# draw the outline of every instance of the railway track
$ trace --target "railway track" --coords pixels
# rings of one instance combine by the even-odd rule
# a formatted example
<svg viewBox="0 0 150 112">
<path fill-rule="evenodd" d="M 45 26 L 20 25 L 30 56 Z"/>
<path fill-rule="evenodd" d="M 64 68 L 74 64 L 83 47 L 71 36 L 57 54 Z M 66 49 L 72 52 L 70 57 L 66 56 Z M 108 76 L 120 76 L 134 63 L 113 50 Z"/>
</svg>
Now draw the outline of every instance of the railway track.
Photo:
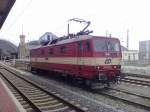
<svg viewBox="0 0 150 112">
<path fill-rule="evenodd" d="M 146 110 L 150 111 L 150 98 L 145 96 L 143 96 L 139 94 L 132 93 L 125 90 L 116 89 L 112 88 L 109 88 L 105 91 L 100 91 L 96 92 L 97 95 L 100 94 L 102 95 L 110 98 L 116 100 L 127 103 L 128 104 L 130 104 L 136 107 L 138 106 L 139 107 L 145 110 Z M 32 106 L 27 105 L 24 100 L 23 99 L 23 103 L 26 104 L 26 105 L 25 108 L 31 111 Z M 71 107 L 71 109 L 69 110 L 62 110 L 62 112 L 70 111 L 72 112 L 79 111 Z M 0 69 L 4 69 L 5 71 L 5 69 L 0 67 Z M 85 110 L 81 110 L 78 112 L 82 111 L 81 112 Z M 33 109 L 32 109 L 33 112 L 35 110 Z M 19 94 L 18 97 L 20 97 Z M 7 72 L 9 72 L 8 70 Z M 30 100 L 32 100 L 31 98 Z M 31 108 L 29 109 L 27 108 Z"/>
<path fill-rule="evenodd" d="M 47 111 L 54 112 L 85 112 L 87 111 L 80 107 L 79 107 L 72 102 L 72 103 L 67 101 L 64 97 L 60 95 L 55 93 L 56 92 L 50 92 L 41 87 L 33 82 L 30 81 L 21 77 L 6 69 L 2 67 L 0 67 L 0 77 L 4 79 L 6 83 L 15 96 L 27 111 L 28 112 L 49 112 Z"/>
<path fill-rule="evenodd" d="M 148 97 L 138 94 L 129 92 L 129 91 L 117 89 L 111 88 L 107 88 L 107 90 L 103 91 L 99 91 L 95 93 L 99 94 L 104 95 L 104 96 L 109 97 L 112 99 L 121 101 L 122 102 L 126 102 L 124 103 L 130 104 L 136 107 L 138 106 L 139 107 L 143 109 L 145 109 L 149 111 L 150 111 L 150 97 Z"/>
<path fill-rule="evenodd" d="M 120 80 L 127 83 L 129 83 L 138 85 L 147 86 L 145 87 L 150 87 L 150 80 L 145 79 L 147 78 L 143 78 L 135 77 L 127 76 L 122 79 Z"/>
<path fill-rule="evenodd" d="M 150 76 L 142 74 L 143 75 L 139 74 L 127 73 L 123 73 L 124 76 L 128 76 L 141 78 L 150 79 Z"/>
</svg>

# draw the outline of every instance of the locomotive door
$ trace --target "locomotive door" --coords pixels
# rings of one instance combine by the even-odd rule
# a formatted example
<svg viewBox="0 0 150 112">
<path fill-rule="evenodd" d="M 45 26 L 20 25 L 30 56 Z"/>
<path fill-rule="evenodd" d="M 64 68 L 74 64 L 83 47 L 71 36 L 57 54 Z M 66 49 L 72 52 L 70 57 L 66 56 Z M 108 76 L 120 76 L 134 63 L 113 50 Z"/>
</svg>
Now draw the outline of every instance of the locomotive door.
<svg viewBox="0 0 150 112">
<path fill-rule="evenodd" d="M 87 41 L 82 41 L 78 42 L 78 57 L 77 55 L 78 59 L 77 58 L 78 69 L 77 67 L 79 74 L 83 74 L 81 75 L 86 74 L 87 74 L 88 70 L 88 69 L 86 65 L 90 62 L 86 62 L 88 61 L 86 58 L 91 56 L 91 45 L 89 44 L 91 44 L 89 40 L 85 40 Z"/>
</svg>

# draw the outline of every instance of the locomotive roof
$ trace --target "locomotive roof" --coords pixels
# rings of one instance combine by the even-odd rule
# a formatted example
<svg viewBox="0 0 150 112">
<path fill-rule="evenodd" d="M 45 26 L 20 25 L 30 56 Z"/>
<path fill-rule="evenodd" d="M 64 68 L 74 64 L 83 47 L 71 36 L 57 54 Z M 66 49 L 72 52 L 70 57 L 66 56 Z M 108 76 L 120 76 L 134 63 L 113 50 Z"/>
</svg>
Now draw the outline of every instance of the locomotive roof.
<svg viewBox="0 0 150 112">
<path fill-rule="evenodd" d="M 42 45 L 38 47 L 38 48 L 50 46 L 64 44 L 74 42 L 81 41 L 82 40 L 86 40 L 94 38 L 101 38 L 106 39 L 107 38 L 108 40 L 108 37 L 100 36 L 84 35 L 79 35 L 81 36 L 77 36 L 73 38 L 63 40 L 56 42 L 58 43 L 53 44 L 49 44 L 45 46 L 42 46 Z M 116 38 L 111 38 L 113 37 L 109 38 L 110 39 L 119 40 Z M 35 49 L 37 49 L 36 47 Z"/>
<path fill-rule="evenodd" d="M 56 45 L 61 44 L 69 43 L 78 41 L 85 40 L 93 38 L 93 36 L 89 35 L 79 35 L 81 36 L 76 36 L 76 37 L 64 40 L 57 42 Z"/>
</svg>

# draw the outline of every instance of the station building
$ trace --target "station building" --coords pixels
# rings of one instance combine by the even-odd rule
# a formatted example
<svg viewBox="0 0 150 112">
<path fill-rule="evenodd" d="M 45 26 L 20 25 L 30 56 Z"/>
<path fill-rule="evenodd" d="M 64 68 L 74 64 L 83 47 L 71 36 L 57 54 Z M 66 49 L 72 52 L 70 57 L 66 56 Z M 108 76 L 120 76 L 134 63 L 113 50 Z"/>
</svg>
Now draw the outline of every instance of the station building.
<svg viewBox="0 0 150 112">
<path fill-rule="evenodd" d="M 122 61 L 138 61 L 139 59 L 139 51 L 137 50 L 129 50 L 123 46 L 121 47 L 122 51 Z"/>
<path fill-rule="evenodd" d="M 150 60 L 150 40 L 145 40 L 147 41 L 140 41 L 139 44 L 139 59 L 142 60 Z"/>
<path fill-rule="evenodd" d="M 139 63 L 139 51 L 137 50 L 128 50 L 126 47 L 122 46 L 121 45 L 122 53 L 122 59 L 121 64 L 124 65 L 138 65 Z"/>
</svg>

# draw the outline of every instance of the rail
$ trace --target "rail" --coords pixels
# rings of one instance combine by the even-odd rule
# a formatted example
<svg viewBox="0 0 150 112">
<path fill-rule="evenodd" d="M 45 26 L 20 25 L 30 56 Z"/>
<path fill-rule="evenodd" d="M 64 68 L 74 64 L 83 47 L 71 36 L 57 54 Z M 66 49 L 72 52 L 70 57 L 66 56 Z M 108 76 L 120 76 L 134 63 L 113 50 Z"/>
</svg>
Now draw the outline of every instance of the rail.
<svg viewBox="0 0 150 112">
<path fill-rule="evenodd" d="M 61 109 L 62 112 L 72 111 L 79 112 L 85 112 L 85 111 L 71 103 L 65 100 L 65 98 L 60 98 L 62 97 L 58 96 L 53 92 L 48 91 L 42 87 L 38 85 L 32 81 L 31 81 L 20 76 L 15 73 L 7 68 L 5 68 L 4 66 L 0 68 L 1 69 L 0 73 L 1 77 L 3 77 L 17 92 L 23 96 L 23 97 L 30 105 L 33 109 L 33 111 L 41 112 L 44 111 L 52 111 Z M 45 100 L 44 101 L 44 102 L 41 101 Z"/>
</svg>

